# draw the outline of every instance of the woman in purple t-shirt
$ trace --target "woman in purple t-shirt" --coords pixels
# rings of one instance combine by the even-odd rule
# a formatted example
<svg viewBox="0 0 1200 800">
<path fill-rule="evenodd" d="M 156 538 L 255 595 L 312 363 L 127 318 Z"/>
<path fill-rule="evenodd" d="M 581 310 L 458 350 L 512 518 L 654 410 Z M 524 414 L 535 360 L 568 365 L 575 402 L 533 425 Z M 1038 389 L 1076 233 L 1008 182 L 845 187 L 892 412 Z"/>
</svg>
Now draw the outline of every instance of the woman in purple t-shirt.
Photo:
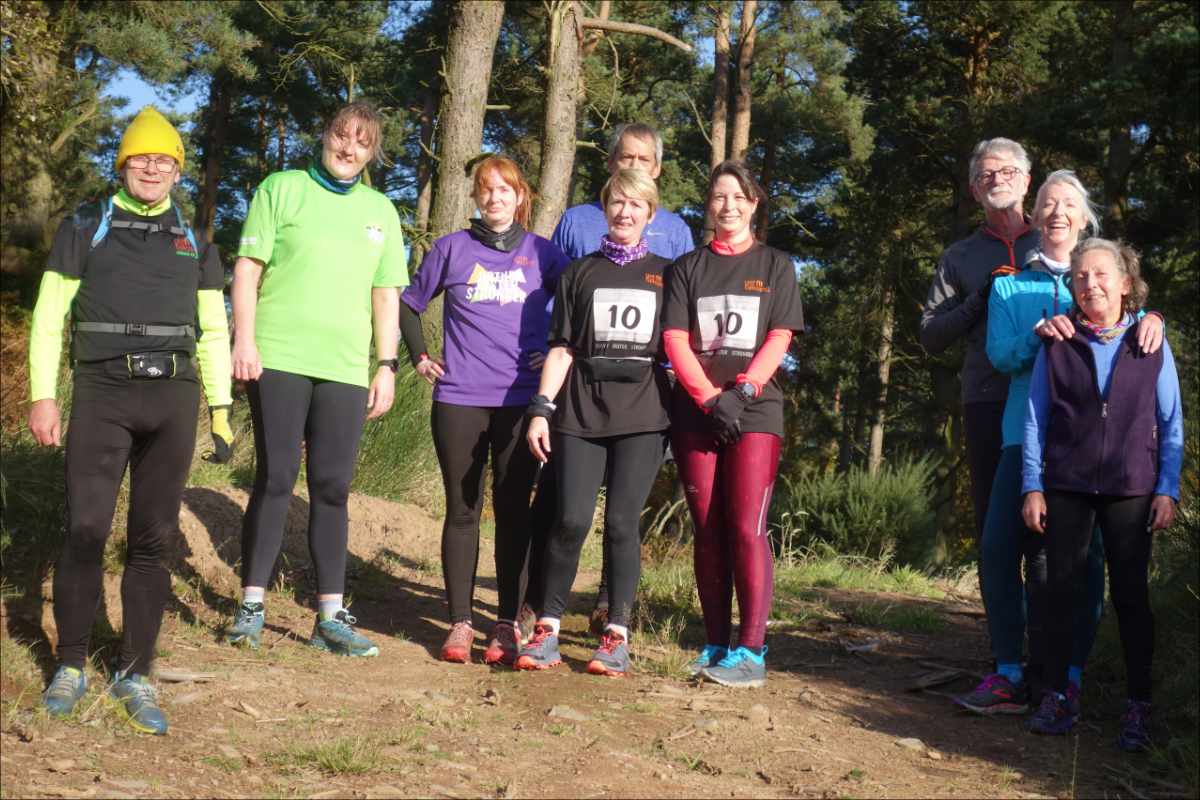
<svg viewBox="0 0 1200 800">
<path fill-rule="evenodd" d="M 481 161 L 475 169 L 472 194 L 481 216 L 471 220 L 471 227 L 437 239 L 401 299 L 400 328 L 417 372 L 433 385 L 432 433 L 445 487 L 446 511 L 441 553 L 452 628 L 441 650 L 442 660 L 468 663 L 473 639 L 472 602 L 479 543 L 479 524 L 483 495 L 483 478 L 490 454 L 493 476 L 493 505 L 495 520 L 495 564 L 499 596 L 498 619 L 484 656 L 485 663 L 513 664 L 519 643 L 515 624 L 521 599 L 521 574 L 529 551 L 529 501 L 537 464 L 524 442 L 524 411 L 538 387 L 541 364 L 547 351 L 548 305 L 567 259 L 555 244 L 527 231 L 532 192 L 515 161 L 494 155 Z M 427 353 L 418 315 L 443 292 L 443 359 L 433 358 Z"/>
</svg>

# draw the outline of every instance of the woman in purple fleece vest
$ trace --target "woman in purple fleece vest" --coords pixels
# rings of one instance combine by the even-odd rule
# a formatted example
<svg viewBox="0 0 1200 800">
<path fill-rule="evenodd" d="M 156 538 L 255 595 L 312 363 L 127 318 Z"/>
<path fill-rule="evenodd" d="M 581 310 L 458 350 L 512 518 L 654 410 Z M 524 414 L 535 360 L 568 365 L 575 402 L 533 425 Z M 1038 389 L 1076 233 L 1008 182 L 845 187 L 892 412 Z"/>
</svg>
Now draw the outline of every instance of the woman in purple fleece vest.
<svg viewBox="0 0 1200 800">
<path fill-rule="evenodd" d="M 1023 446 L 1023 516 L 1027 527 L 1046 536 L 1048 569 L 1046 694 L 1027 727 L 1035 733 L 1064 734 L 1077 722 L 1065 695 L 1068 662 L 1072 647 L 1071 622 L 1083 596 L 1083 573 L 1093 526 L 1098 523 L 1103 534 L 1113 602 L 1118 618 L 1128 682 L 1128 700 L 1117 743 L 1123 750 L 1146 750 L 1149 744 L 1153 618 L 1149 602 L 1148 575 L 1153 531 L 1168 527 L 1174 520 L 1183 450 L 1183 428 L 1178 378 L 1169 343 L 1151 355 L 1139 349 L 1137 315 L 1148 292 L 1140 276 L 1138 253 L 1119 243 L 1096 238 L 1085 241 L 1071 255 L 1070 287 L 1076 304 L 1074 336 L 1066 340 L 1048 342 L 1037 356 L 1032 375 Z"/>
</svg>

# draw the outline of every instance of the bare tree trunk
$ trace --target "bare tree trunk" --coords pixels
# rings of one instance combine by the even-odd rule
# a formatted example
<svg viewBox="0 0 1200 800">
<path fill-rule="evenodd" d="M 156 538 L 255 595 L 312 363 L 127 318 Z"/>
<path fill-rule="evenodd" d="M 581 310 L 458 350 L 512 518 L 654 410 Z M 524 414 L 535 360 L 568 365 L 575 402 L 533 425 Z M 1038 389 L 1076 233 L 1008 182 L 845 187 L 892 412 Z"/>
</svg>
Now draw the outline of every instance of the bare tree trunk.
<svg viewBox="0 0 1200 800">
<path fill-rule="evenodd" d="M 432 87 L 425 94 L 420 120 L 420 138 L 421 150 L 417 167 L 417 181 L 418 191 L 415 215 L 415 229 L 423 235 L 428 232 L 432 197 L 432 189 L 433 161 L 430 155 L 433 151 L 434 116 L 436 110 L 435 93 Z M 418 265 L 427 250 L 426 237 L 413 241 L 412 252 L 413 265 Z"/>
<path fill-rule="evenodd" d="M 276 171 L 283 171 L 286 166 L 286 123 L 282 112 L 278 117 L 276 123 Z"/>
<path fill-rule="evenodd" d="M 877 351 L 877 391 L 874 398 L 868 461 L 868 473 L 873 476 L 877 474 L 882 464 L 883 456 L 883 443 L 887 403 L 893 347 L 894 321 L 894 287 L 890 278 L 885 278 L 886 282 L 882 305 L 882 317 L 880 323 L 880 338 Z"/>
<path fill-rule="evenodd" d="M 205 119 L 203 175 L 200 190 L 200 201 L 197 205 L 195 221 L 195 227 L 206 242 L 212 243 L 215 233 L 215 219 L 221 158 L 227 136 L 227 121 L 229 117 L 231 101 L 228 83 L 230 77 L 223 71 L 217 71 L 210 83 L 209 102 Z"/>
<path fill-rule="evenodd" d="M 726 159 L 727 145 L 727 131 L 729 106 L 730 14 L 730 2 L 726 0 L 718 0 L 714 10 L 714 68 L 713 105 L 711 119 L 711 127 L 710 172 Z M 715 223 L 711 213 L 706 206 L 703 237 L 705 245 L 714 237 Z"/>
<path fill-rule="evenodd" d="M 730 153 L 730 159 L 742 160 L 749 146 L 752 98 L 753 90 L 751 76 L 757 26 L 756 22 L 757 0 L 743 0 L 740 23 L 738 47 L 738 75 Z"/>
<path fill-rule="evenodd" d="M 711 123 L 711 137 L 710 170 L 726 159 L 729 91 L 730 27 L 730 4 L 724 0 L 720 0 L 715 10 L 714 47 L 714 96 Z"/>
<path fill-rule="evenodd" d="M 484 116 L 493 58 L 504 10 L 504 3 L 457 0 L 450 15 L 450 24 L 443 77 L 444 81 L 438 120 L 439 135 L 437 185 L 431 212 L 431 231 L 435 238 L 462 228 L 467 223 L 462 210 L 469 201 L 470 183 L 465 167 L 480 151 Z"/>
<path fill-rule="evenodd" d="M 580 68 L 581 10 L 576 0 L 554 0 L 550 5 L 548 83 L 546 97 L 539 186 L 540 196 L 532 222 L 532 232 L 549 238 L 566 207 L 576 146 L 577 94 Z"/>
</svg>

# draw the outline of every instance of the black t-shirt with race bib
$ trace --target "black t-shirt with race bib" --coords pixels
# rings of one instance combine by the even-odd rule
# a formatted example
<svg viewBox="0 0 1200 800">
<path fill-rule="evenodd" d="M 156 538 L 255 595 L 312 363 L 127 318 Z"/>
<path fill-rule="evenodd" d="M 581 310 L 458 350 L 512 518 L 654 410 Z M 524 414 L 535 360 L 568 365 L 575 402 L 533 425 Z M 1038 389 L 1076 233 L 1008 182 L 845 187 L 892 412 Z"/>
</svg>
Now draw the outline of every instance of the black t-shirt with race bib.
<svg viewBox="0 0 1200 800">
<path fill-rule="evenodd" d="M 573 351 L 574 360 L 553 421 L 555 430 L 575 436 L 594 438 L 664 430 L 670 425 L 667 412 L 668 382 L 659 362 L 661 331 L 660 321 L 663 292 L 663 272 L 669 261 L 652 254 L 623 266 L 595 253 L 570 263 L 559 280 L 548 338 L 550 346 L 567 346 Z"/>
<path fill-rule="evenodd" d="M 735 385 L 737 375 L 745 372 L 770 329 L 802 330 L 804 325 L 801 301 L 792 260 L 786 253 L 755 243 L 748 251 L 737 255 L 720 255 L 703 246 L 679 258 L 667 269 L 662 328 L 689 331 L 689 344 L 712 383 L 722 390 Z M 747 405 L 740 419 L 742 431 L 783 435 L 783 396 L 776 372 L 757 398 Z M 671 408 L 672 427 L 692 431 L 706 429 L 705 416 L 681 385 L 676 385 Z"/>
<path fill-rule="evenodd" d="M 198 254 L 186 236 L 170 234 L 169 229 L 179 225 L 174 208 L 154 217 L 141 217 L 114 206 L 112 219 L 159 224 L 163 230 L 154 233 L 126 228 L 110 228 L 102 241 L 93 249 L 90 243 L 99 223 L 99 214 L 82 224 L 72 215 L 62 221 L 53 242 L 46 268 L 82 281 L 70 309 L 74 321 L 180 326 L 192 325 L 198 338 L 197 290 L 224 288 L 224 274 L 217 246 L 201 244 Z M 134 336 L 121 333 L 79 332 L 72 333 L 72 357 L 81 362 L 106 360 L 138 352 L 178 350 L 194 356 L 195 340 L 186 336 Z"/>
</svg>

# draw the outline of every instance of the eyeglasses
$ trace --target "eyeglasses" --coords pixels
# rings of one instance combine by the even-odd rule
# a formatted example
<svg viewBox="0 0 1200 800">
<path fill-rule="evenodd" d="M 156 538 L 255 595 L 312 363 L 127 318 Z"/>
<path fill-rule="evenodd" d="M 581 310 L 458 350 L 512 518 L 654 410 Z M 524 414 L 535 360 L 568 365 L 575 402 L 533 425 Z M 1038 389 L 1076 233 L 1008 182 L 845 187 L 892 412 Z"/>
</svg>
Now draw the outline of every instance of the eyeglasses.
<svg viewBox="0 0 1200 800">
<path fill-rule="evenodd" d="M 174 158 L 166 156 L 153 157 L 144 155 L 130 156 L 125 163 L 129 166 L 135 169 L 146 169 L 152 162 L 159 172 L 170 172 L 175 168 L 176 162 Z"/>
<path fill-rule="evenodd" d="M 978 184 L 985 185 L 993 182 L 994 179 L 999 178 L 1006 182 L 1010 182 L 1017 175 L 1022 173 L 1021 169 L 1011 166 L 1007 166 L 996 170 L 984 170 L 977 175 L 976 180 Z"/>
</svg>

